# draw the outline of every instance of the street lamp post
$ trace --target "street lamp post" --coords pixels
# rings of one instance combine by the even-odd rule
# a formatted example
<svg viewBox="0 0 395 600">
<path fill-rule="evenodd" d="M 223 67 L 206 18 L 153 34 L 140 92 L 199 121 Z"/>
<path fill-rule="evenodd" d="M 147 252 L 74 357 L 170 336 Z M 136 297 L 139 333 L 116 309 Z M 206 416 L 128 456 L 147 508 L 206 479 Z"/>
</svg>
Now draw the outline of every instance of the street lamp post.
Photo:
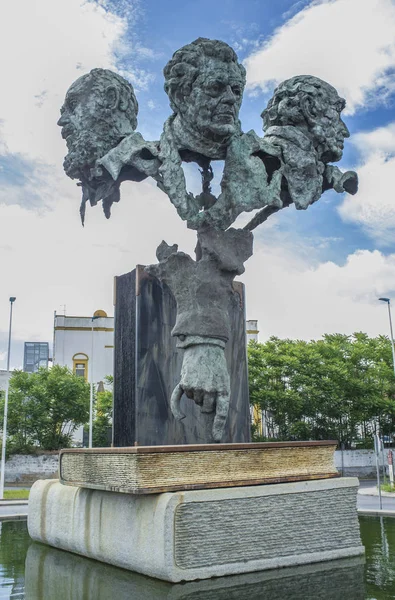
<svg viewBox="0 0 395 600">
<path fill-rule="evenodd" d="M 392 351 L 393 363 L 394 375 L 395 373 L 395 353 L 394 344 L 393 331 L 391 313 L 390 303 L 390 299 L 388 298 L 379 298 L 380 301 L 386 302 L 388 307 L 389 321 L 390 326 L 391 344 Z"/>
<path fill-rule="evenodd" d="M 8 340 L 7 365 L 7 375 L 5 395 L 4 413 L 2 446 L 1 457 L 0 489 L 0 499 L 2 500 L 4 497 L 5 466 L 6 446 L 7 427 L 8 407 L 9 386 L 10 366 L 11 335 L 12 329 L 12 324 L 13 304 L 16 299 L 15 297 L 9 297 L 10 305 L 9 335 Z"/>
<path fill-rule="evenodd" d="M 97 316 L 92 316 L 91 337 L 91 348 L 90 371 L 90 398 L 89 421 L 89 438 L 88 447 L 92 449 L 93 427 L 93 368 L 94 346 L 94 321 L 100 317 Z"/>
</svg>

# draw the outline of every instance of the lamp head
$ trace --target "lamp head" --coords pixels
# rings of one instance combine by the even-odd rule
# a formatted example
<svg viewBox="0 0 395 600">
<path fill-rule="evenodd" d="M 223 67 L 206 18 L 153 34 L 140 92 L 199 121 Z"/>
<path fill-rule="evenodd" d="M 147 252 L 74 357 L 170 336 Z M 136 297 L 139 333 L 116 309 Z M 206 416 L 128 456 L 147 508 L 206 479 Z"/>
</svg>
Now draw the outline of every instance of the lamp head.
<svg viewBox="0 0 395 600">
<path fill-rule="evenodd" d="M 12 304 L 16 299 L 16 297 L 10 297 L 9 300 L 11 303 Z"/>
<path fill-rule="evenodd" d="M 380 298 L 377 300 L 387 302 L 388 304 L 390 303 L 390 299 L 388 298 Z"/>
</svg>

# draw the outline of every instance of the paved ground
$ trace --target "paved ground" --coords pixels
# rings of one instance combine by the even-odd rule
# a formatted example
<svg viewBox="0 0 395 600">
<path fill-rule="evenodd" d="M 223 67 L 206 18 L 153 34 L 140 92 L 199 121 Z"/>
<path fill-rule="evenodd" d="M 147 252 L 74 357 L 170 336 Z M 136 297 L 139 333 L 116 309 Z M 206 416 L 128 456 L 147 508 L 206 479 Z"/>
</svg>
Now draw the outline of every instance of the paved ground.
<svg viewBox="0 0 395 600">
<path fill-rule="evenodd" d="M 0 520 L 11 519 L 17 519 L 15 518 L 20 517 L 27 518 L 27 509 L 28 505 L 27 501 L 25 502 L 9 502 L 0 502 Z"/>
<path fill-rule="evenodd" d="M 379 496 L 367 495 L 363 495 L 359 493 L 358 496 L 357 506 L 359 510 L 379 510 L 380 508 Z M 391 498 L 382 496 L 382 509 L 388 511 L 393 511 L 395 517 L 395 497 Z"/>
<path fill-rule="evenodd" d="M 380 513 L 380 501 L 376 481 L 372 480 L 362 480 L 359 487 L 357 504 L 358 510 L 362 514 L 368 514 L 372 511 Z M 387 512 L 394 514 L 390 516 L 395 516 L 395 493 L 382 492 L 382 497 L 381 510 Z"/>
<path fill-rule="evenodd" d="M 360 480 L 359 493 L 359 494 L 366 495 L 378 495 L 377 485 L 377 481 L 375 480 Z M 382 492 L 382 495 L 386 495 L 389 497 L 395 497 L 395 493 L 386 492 Z"/>
</svg>

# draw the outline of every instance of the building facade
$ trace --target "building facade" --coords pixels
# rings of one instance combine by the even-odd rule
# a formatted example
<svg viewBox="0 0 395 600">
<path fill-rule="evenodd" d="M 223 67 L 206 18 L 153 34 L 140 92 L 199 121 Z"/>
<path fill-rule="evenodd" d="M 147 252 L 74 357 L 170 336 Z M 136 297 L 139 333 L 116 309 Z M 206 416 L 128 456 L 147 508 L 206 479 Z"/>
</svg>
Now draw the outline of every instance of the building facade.
<svg viewBox="0 0 395 600">
<path fill-rule="evenodd" d="M 266 434 L 264 430 L 264 416 L 262 411 L 252 404 L 250 407 L 251 413 L 251 418 L 252 422 L 255 426 L 255 434 L 261 436 L 265 436 Z M 247 344 L 251 341 L 258 342 L 258 336 L 259 332 L 258 327 L 258 320 L 246 320 L 246 332 Z"/>
<path fill-rule="evenodd" d="M 60 315 L 55 314 L 54 323 L 53 364 L 67 366 L 77 375 L 83 377 L 88 382 L 92 382 L 96 385 L 105 380 L 106 375 L 113 375 L 114 318 L 108 316 L 103 310 L 97 310 L 92 317 L 84 317 Z"/>
<path fill-rule="evenodd" d="M 60 315 L 55 314 L 54 321 L 53 356 L 53 364 L 69 367 L 77 376 L 81 376 L 88 382 L 92 382 L 98 390 L 102 389 L 105 377 L 113 374 L 114 317 L 108 317 L 105 311 L 97 310 L 92 317 L 84 317 Z M 81 426 L 73 433 L 73 443 L 80 446 L 84 444 L 84 431 Z"/>
<path fill-rule="evenodd" d="M 258 321 L 256 320 L 247 320 L 246 324 L 246 328 L 247 342 L 252 341 L 258 342 L 258 336 L 259 332 L 258 327 Z"/>
<path fill-rule="evenodd" d="M 11 374 L 6 371 L 1 369 L 0 372 L 0 391 L 4 391 L 6 389 L 7 381 L 8 381 Z"/>
<path fill-rule="evenodd" d="M 49 354 L 49 346 L 48 342 L 24 342 L 24 357 L 23 370 L 30 373 L 37 372 L 39 368 L 48 368 Z"/>
</svg>

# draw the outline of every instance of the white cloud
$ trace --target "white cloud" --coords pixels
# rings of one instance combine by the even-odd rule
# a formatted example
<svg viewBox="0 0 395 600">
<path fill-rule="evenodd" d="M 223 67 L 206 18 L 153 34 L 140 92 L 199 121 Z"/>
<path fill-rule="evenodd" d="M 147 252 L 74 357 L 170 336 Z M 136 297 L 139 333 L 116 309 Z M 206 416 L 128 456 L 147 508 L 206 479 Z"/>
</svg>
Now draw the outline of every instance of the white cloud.
<svg viewBox="0 0 395 600">
<path fill-rule="evenodd" d="M 339 214 L 345 222 L 358 223 L 376 243 L 383 246 L 393 244 L 395 237 L 395 198 L 393 192 L 395 165 L 395 122 L 385 127 L 381 127 L 371 131 L 358 133 L 353 136 L 353 141 L 361 155 L 361 165 L 356 168 L 359 178 L 359 192 L 354 196 L 346 195 L 339 209 Z"/>
<path fill-rule="evenodd" d="M 272 335 L 284 338 L 317 339 L 323 334 L 338 332 L 350 334 L 356 331 L 364 331 L 373 336 L 388 333 L 388 316 L 382 304 L 377 301 L 377 297 L 393 293 L 395 289 L 395 254 L 386 256 L 378 251 L 360 250 L 349 256 L 343 267 L 327 261 L 313 266 L 311 260 L 302 255 L 295 254 L 295 248 L 264 243 L 256 246 L 254 255 L 246 265 L 247 269 L 243 278 L 246 284 L 247 298 L 247 318 L 259 320 L 260 338 L 261 342 Z"/>
<path fill-rule="evenodd" d="M 298 74 L 309 74 L 317 76 L 333 84 L 347 100 L 349 113 L 370 101 L 374 103 L 383 101 L 394 87 L 394 80 L 388 71 L 395 66 L 395 3 L 391 0 L 315 0 L 277 30 L 261 49 L 249 56 L 245 62 L 247 70 L 247 83 L 250 90 L 260 88 L 267 93 L 274 84 Z"/>
<path fill-rule="evenodd" d="M 155 262 L 155 249 L 164 236 L 171 243 L 184 243 L 187 251 L 194 251 L 194 235 L 188 231 L 163 193 L 150 183 L 122 184 L 122 202 L 114 207 L 112 220 L 106 221 L 99 207 L 87 211 L 85 230 L 80 224 L 78 210 L 81 192 L 63 173 L 62 165 L 66 147 L 56 124 L 67 88 L 78 77 L 95 67 L 116 68 L 116 60 L 134 51 L 136 40 L 127 49 L 124 45 L 124 34 L 133 35 L 129 28 L 138 15 L 132 9 L 139 6 L 138 0 L 128 0 L 116 6 L 120 9 L 114 14 L 115 3 L 78 0 L 15 0 L 1 9 L 0 30 L 0 55 L 2 63 L 2 93 L 0 97 L 1 132 L 0 141 L 1 164 L 0 219 L 0 256 L 2 297 L 0 307 L 0 352 L 5 352 L 8 324 L 8 296 L 16 295 L 13 364 L 20 365 L 22 342 L 26 340 L 52 340 L 52 313 L 66 303 L 68 314 L 90 314 L 100 306 L 112 314 L 113 276 L 132 270 L 137 263 Z M 136 61 L 127 61 L 128 76 L 147 80 L 146 73 L 137 67 Z M 150 56 L 140 44 L 138 55 Z"/>
<path fill-rule="evenodd" d="M 383 127 L 380 127 L 370 131 L 355 133 L 352 138 L 352 142 L 358 149 L 361 154 L 365 156 L 372 153 L 380 152 L 386 155 L 395 154 L 395 121 Z"/>
<path fill-rule="evenodd" d="M 22 342 L 28 340 L 52 341 L 53 310 L 62 312 L 64 303 L 68 314 L 90 314 L 99 307 L 112 314 L 113 277 L 131 270 L 135 265 L 156 262 L 155 249 L 162 239 L 175 244 L 192 255 L 195 244 L 195 233 L 186 229 L 165 195 L 149 182 L 123 184 L 121 203 L 113 206 L 113 215 L 108 222 L 99 207 L 88 209 L 85 229 L 80 226 L 78 211 L 80 192 L 70 181 L 64 180 L 61 200 L 57 201 L 53 211 L 39 215 L 18 206 L 0 206 L 0 238 L 5 248 L 0 248 L 0 260 L 3 297 L 0 306 L 0 353 L 6 349 L 6 333 L 8 325 L 8 297 L 15 294 L 13 365 L 21 364 Z M 258 318 L 262 341 L 270 335 L 308 339 L 320 337 L 325 332 L 351 332 L 362 330 L 374 335 L 387 332 L 387 316 L 377 298 L 395 291 L 395 254 L 386 257 L 380 252 L 359 251 L 349 256 L 344 266 L 318 261 L 319 250 L 314 241 L 309 245 L 280 230 L 274 218 L 267 223 L 262 236 L 257 233 L 254 255 L 246 264 L 247 317 Z"/>
<path fill-rule="evenodd" d="M 360 184 L 360 190 L 356 196 L 346 196 L 339 209 L 339 214 L 345 222 L 358 223 L 365 231 L 377 243 L 384 246 L 393 244 L 395 237 L 395 201 L 393 190 L 395 167 L 395 157 L 387 158 L 381 154 L 373 154 L 364 165 L 358 168 L 358 172 Z"/>
<path fill-rule="evenodd" d="M 3 153 L 0 150 L 0 204 L 18 204 L 36 210 L 43 210 L 46 208 L 50 208 L 53 203 L 53 194 L 56 189 L 56 177 L 57 169 L 39 161 L 26 160 L 24 156 L 20 154 L 9 154 L 6 149 Z"/>
<path fill-rule="evenodd" d="M 0 353 L 6 349 L 6 333 L 8 326 L 8 297 L 15 294 L 14 342 L 31 340 L 52 341 L 53 310 L 62 311 L 61 305 L 66 305 L 68 314 L 91 314 L 100 307 L 113 315 L 113 277 L 130 271 L 138 264 L 156 263 L 155 250 L 163 238 L 170 244 L 178 243 L 183 250 L 192 253 L 196 243 L 195 234 L 188 230 L 165 195 L 149 182 L 123 184 L 121 202 L 113 207 L 111 220 L 106 221 L 100 206 L 87 210 L 85 228 L 81 226 L 79 216 L 80 189 L 64 177 L 60 199 L 54 198 L 54 210 L 41 214 L 33 213 L 20 206 L 0 205 L 0 260 L 2 297 L 0 301 Z M 15 353 L 12 364 L 21 364 L 21 357 Z"/>
<path fill-rule="evenodd" d="M 10 153 L 18 152 L 61 166 L 65 148 L 56 124 L 66 91 L 75 79 L 95 67 L 114 68 L 114 49 L 125 31 L 126 21 L 94 3 L 82 0 L 14 0 L 2 5 L 0 23 L 0 53 L 2 84 L 2 92 L 0 96 L 0 113 L 2 120 L 2 131 Z"/>
</svg>

